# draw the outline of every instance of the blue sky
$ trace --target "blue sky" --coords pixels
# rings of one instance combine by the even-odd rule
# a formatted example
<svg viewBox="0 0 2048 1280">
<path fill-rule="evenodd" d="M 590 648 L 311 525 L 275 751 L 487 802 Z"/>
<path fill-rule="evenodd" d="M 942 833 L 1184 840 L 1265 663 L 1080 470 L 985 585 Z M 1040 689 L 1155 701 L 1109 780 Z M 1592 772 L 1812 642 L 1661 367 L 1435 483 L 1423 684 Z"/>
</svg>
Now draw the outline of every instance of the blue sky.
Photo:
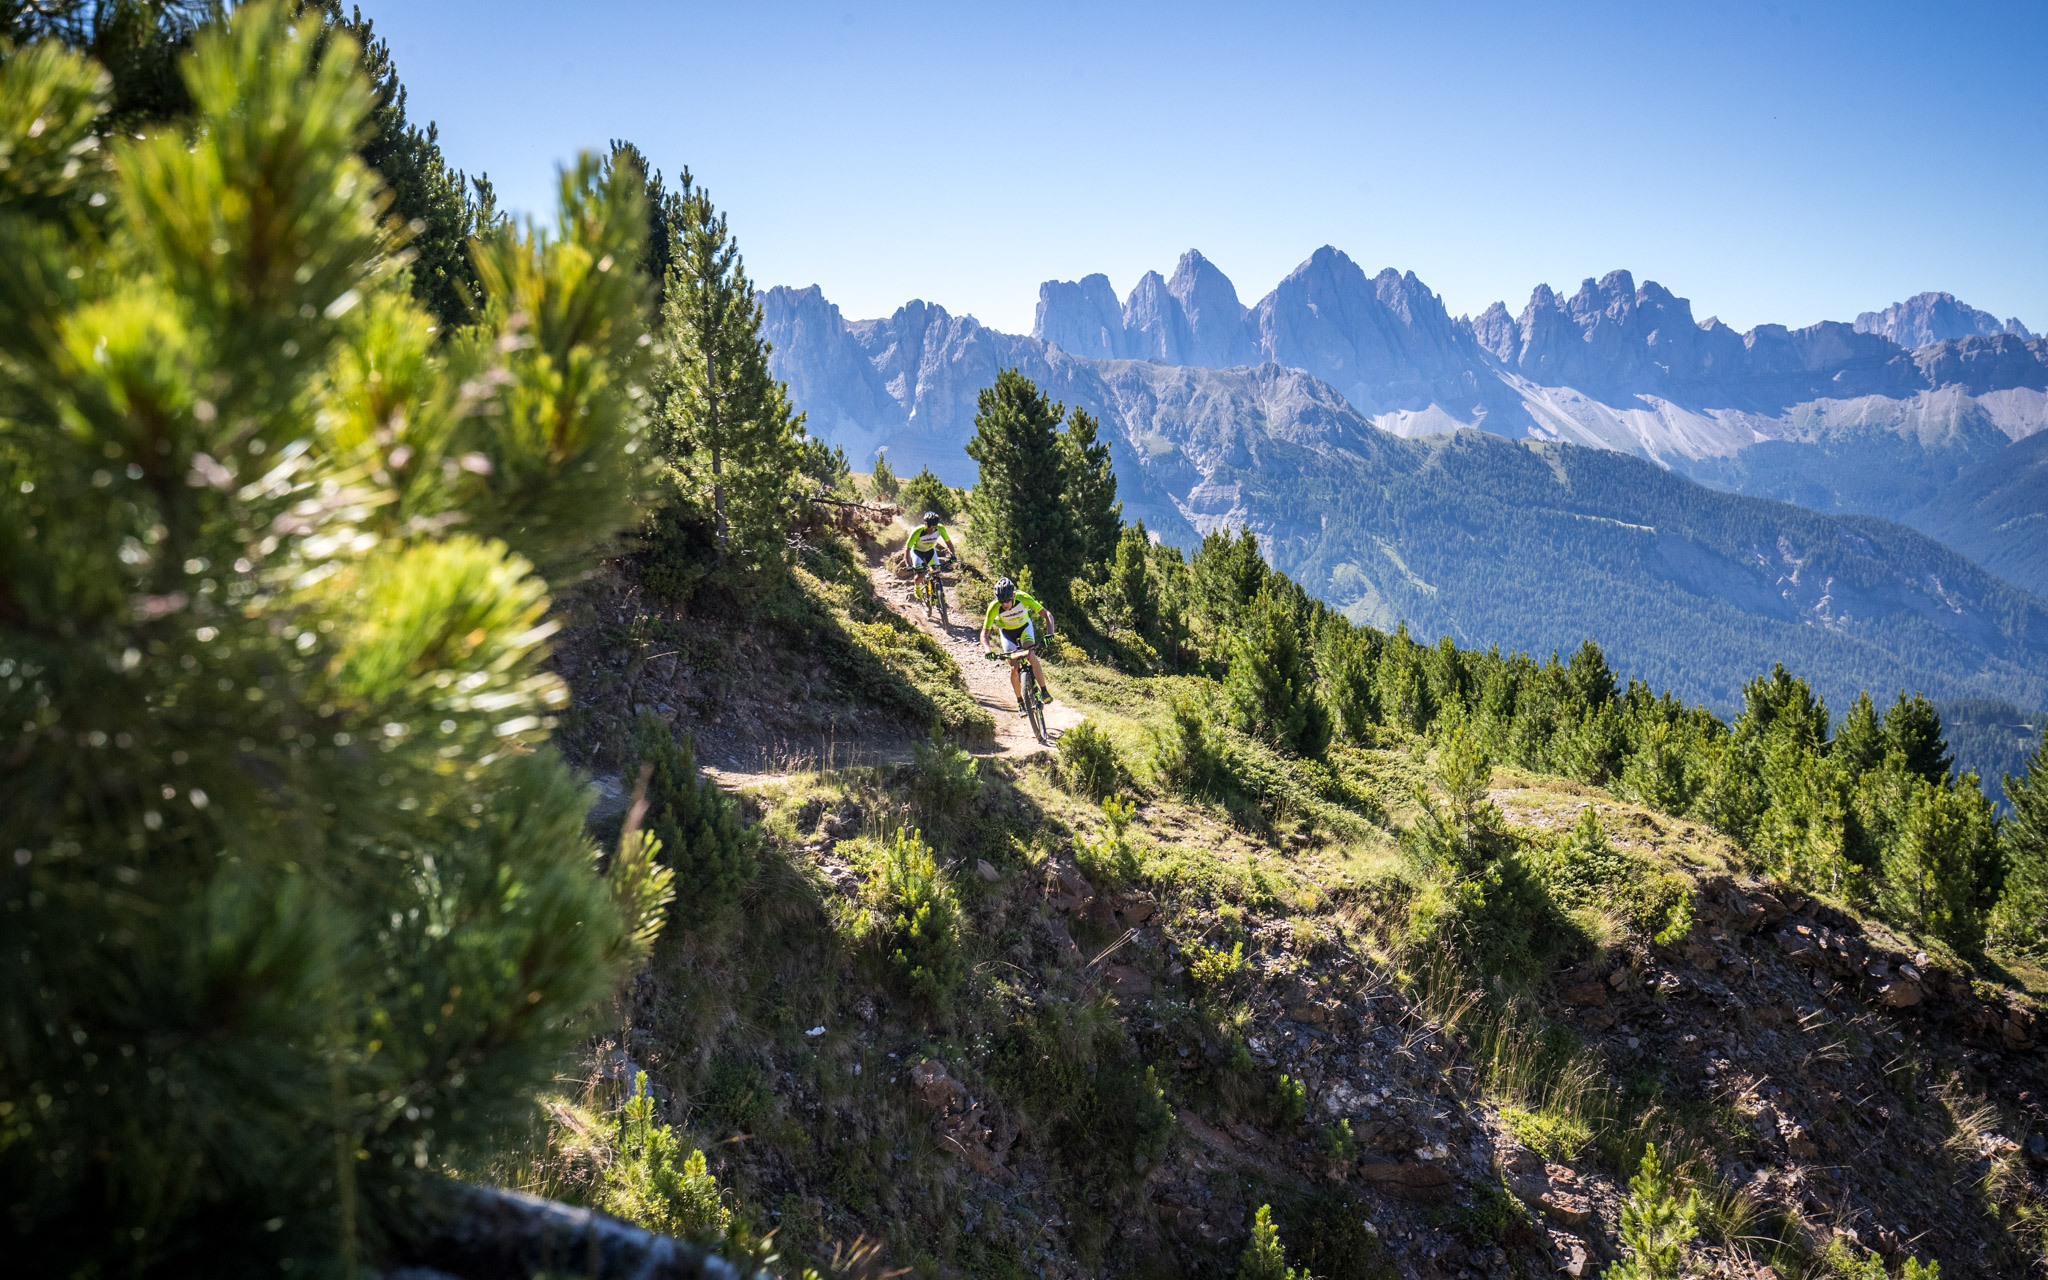
<svg viewBox="0 0 2048 1280">
<path fill-rule="evenodd" d="M 728 214 L 757 283 L 820 286 L 852 319 L 880 315 L 917 296 L 1014 332 L 1028 330 L 1040 280 L 1106 272 L 1120 293 L 1192 245 L 1219 264 L 1251 304 L 1320 244 L 1336 244 L 1367 269 L 1411 269 L 1460 314 L 1502 298 L 1517 312 L 1538 281 L 1563 289 L 1619 266 L 1664 284 L 1737 327 L 1846 318 L 1929 288 L 2048 329 L 2048 3 L 1720 3 L 1112 5 L 527 3 L 520 0 L 360 0 L 393 47 L 415 120 L 435 120 L 452 163 L 491 175 L 507 205 L 532 211 L 552 204 L 554 166 L 578 150 L 629 137 L 669 174 L 687 163 Z"/>
</svg>

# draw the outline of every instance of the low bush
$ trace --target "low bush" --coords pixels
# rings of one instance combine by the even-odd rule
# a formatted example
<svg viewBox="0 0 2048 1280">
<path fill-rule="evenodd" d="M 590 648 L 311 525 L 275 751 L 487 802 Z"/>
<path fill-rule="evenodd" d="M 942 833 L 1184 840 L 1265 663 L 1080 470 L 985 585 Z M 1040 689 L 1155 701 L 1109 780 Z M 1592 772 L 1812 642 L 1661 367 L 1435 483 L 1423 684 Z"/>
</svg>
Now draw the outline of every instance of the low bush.
<svg viewBox="0 0 2048 1280">
<path fill-rule="evenodd" d="M 1632 933 L 1668 944 L 1685 936 L 1692 924 L 1692 888 L 1686 877 L 1659 869 L 1645 859 L 1612 846 L 1595 806 L 1587 805 L 1571 830 L 1537 860 L 1550 895 L 1563 906 L 1592 907 L 1617 917 Z"/>
<path fill-rule="evenodd" d="M 891 969 L 910 995 L 928 1005 L 942 1005 L 961 976 L 963 966 L 959 906 L 949 878 L 920 834 L 915 831 L 897 831 L 868 882 L 872 909 L 880 916 L 877 938 Z"/>
<path fill-rule="evenodd" d="M 1576 1160 L 1591 1143 L 1594 1135 L 1590 1124 L 1583 1118 L 1558 1110 L 1548 1108 L 1529 1110 L 1515 1106 L 1502 1106 L 1499 1117 L 1510 1133 L 1526 1147 L 1552 1163 L 1564 1163 Z"/>
<path fill-rule="evenodd" d="M 937 827 L 955 822 L 979 794 L 983 783 L 977 762 L 971 753 L 952 743 L 933 740 L 918 743 L 914 749 L 913 778 L 909 791 L 929 826 Z"/>
<path fill-rule="evenodd" d="M 1143 873 L 1142 861 L 1129 831 L 1135 811 L 1135 803 L 1113 795 L 1101 802 L 1106 827 L 1100 836 L 1079 835 L 1075 841 L 1076 859 L 1084 873 L 1090 880 L 1109 888 L 1119 888 L 1137 881 Z"/>
<path fill-rule="evenodd" d="M 647 1074 L 638 1073 L 632 1096 L 625 1104 L 620 1117 L 616 1157 L 604 1170 L 594 1200 L 598 1209 L 654 1232 L 706 1244 L 722 1244 L 733 1218 L 701 1150 L 691 1149 L 683 1156 L 683 1145 L 673 1129 L 655 1120 L 655 1103 L 647 1087 Z"/>
<path fill-rule="evenodd" d="M 1340 1165 L 1355 1159 L 1358 1151 L 1358 1144 L 1349 1119 L 1341 1119 L 1333 1124 L 1323 1126 L 1318 1137 L 1318 1146 L 1324 1158 L 1334 1165 Z"/>
<path fill-rule="evenodd" d="M 1060 736 L 1057 746 L 1062 776 L 1070 788 L 1080 794 L 1099 800 L 1124 787 L 1129 782 L 1129 775 L 1110 736 L 1094 720 L 1084 720 Z"/>
<path fill-rule="evenodd" d="M 700 775 L 695 765 L 693 743 L 686 737 L 679 744 L 669 726 L 643 708 L 635 726 L 633 770 L 646 772 L 644 829 L 660 840 L 660 860 L 675 871 L 676 881 L 698 910 L 716 910 L 732 903 L 759 872 L 759 830 L 741 823 L 733 800 Z"/>
<path fill-rule="evenodd" d="M 1455 1222 L 1460 1234 L 1473 1241 L 1493 1245 L 1519 1242 L 1535 1234 L 1535 1222 L 1527 1206 L 1502 1183 L 1496 1182 L 1481 1183 L 1472 1201 L 1460 1208 L 1455 1215 Z"/>
<path fill-rule="evenodd" d="M 1276 1122 L 1282 1129 L 1292 1129 L 1297 1127 L 1306 1119 L 1308 1107 L 1306 1084 L 1283 1073 L 1276 1082 L 1273 1099 L 1273 1106 Z"/>
<path fill-rule="evenodd" d="M 1235 988 L 1249 971 L 1249 965 L 1244 956 L 1242 942 L 1236 942 L 1228 952 L 1213 948 L 1197 939 L 1185 944 L 1184 951 L 1190 975 L 1199 986 L 1216 992 L 1227 992 Z"/>
</svg>

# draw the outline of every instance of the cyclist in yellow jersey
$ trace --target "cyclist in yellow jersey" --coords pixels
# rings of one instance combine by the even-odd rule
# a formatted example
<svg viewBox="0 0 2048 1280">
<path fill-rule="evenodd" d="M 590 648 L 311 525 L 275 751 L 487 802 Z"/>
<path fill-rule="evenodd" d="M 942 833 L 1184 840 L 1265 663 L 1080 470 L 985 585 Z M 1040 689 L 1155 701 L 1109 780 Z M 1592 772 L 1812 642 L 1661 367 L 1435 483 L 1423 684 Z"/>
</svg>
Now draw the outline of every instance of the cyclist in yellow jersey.
<svg viewBox="0 0 2048 1280">
<path fill-rule="evenodd" d="M 995 596 L 986 613 L 980 639 L 984 649 L 992 651 L 991 636 L 1000 637 L 1004 654 L 1013 654 L 1024 649 L 1023 656 L 1030 661 L 1044 700 L 1049 702 L 1053 700 L 1035 649 L 1028 649 L 1038 641 L 1033 616 L 1044 618 L 1047 637 L 1055 633 L 1055 623 L 1050 611 L 1028 594 L 1018 590 L 1011 578 L 1003 577 L 996 583 Z M 1023 706 L 1021 677 L 1016 656 L 1010 659 L 1010 671 L 1014 692 L 1021 710 Z"/>
<path fill-rule="evenodd" d="M 920 525 L 912 530 L 903 553 L 906 566 L 915 572 L 914 586 L 923 583 L 937 557 L 939 547 L 942 543 L 950 556 L 957 558 L 958 554 L 949 533 L 936 512 L 926 511 Z"/>
</svg>

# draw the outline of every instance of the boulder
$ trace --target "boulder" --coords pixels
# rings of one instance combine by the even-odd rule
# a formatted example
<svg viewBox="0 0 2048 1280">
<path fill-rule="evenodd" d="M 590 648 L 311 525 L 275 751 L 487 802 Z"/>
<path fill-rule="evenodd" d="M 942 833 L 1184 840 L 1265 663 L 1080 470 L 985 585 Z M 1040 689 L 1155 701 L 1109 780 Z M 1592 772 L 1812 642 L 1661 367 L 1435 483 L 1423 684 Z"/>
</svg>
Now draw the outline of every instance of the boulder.
<svg viewBox="0 0 2048 1280">
<path fill-rule="evenodd" d="M 1608 987 L 1599 981 L 1592 981 L 1575 984 L 1561 989 L 1559 993 L 1561 999 L 1566 1005 L 1574 1007 L 1595 1007 L 1605 1005 L 1608 1001 Z"/>
<path fill-rule="evenodd" d="M 1104 975 L 1112 997 L 1120 1003 L 1141 1002 L 1150 998 L 1153 988 L 1151 977 L 1141 968 L 1130 965 L 1112 965 L 1105 970 Z"/>
<path fill-rule="evenodd" d="M 1399 1162 L 1385 1158 L 1365 1157 L 1357 1162 L 1355 1169 L 1360 1178 L 1383 1191 L 1413 1199 L 1443 1199 L 1451 1196 L 1451 1180 L 1448 1171 L 1439 1164 L 1420 1160 Z"/>
</svg>

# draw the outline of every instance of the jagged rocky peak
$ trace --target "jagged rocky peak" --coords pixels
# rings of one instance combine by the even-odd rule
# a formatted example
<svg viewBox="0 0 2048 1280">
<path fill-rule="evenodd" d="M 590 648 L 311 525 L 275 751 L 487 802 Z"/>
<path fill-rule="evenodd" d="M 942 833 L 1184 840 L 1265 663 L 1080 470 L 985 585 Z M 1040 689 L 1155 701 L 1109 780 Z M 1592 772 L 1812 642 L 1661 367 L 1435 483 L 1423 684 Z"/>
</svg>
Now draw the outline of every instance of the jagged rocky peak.
<svg viewBox="0 0 2048 1280">
<path fill-rule="evenodd" d="M 1080 357 L 1111 360 L 1125 356 L 1123 313 L 1107 275 L 1094 273 L 1077 282 L 1049 281 L 1041 283 L 1032 336 Z"/>
<path fill-rule="evenodd" d="M 2007 334 L 2025 340 L 2034 337 L 2016 317 L 2000 322 L 1993 314 L 1972 307 L 1946 292 L 1924 292 L 1879 311 L 1859 313 L 1853 325 L 1855 331 L 1880 335 L 1910 350 L 1946 340 Z"/>
<path fill-rule="evenodd" d="M 1178 303 L 1184 318 L 1188 347 L 1181 362 L 1199 366 L 1222 367 L 1243 363 L 1250 354 L 1243 330 L 1247 311 L 1228 276 L 1192 247 L 1183 255 L 1165 289 Z"/>
</svg>

